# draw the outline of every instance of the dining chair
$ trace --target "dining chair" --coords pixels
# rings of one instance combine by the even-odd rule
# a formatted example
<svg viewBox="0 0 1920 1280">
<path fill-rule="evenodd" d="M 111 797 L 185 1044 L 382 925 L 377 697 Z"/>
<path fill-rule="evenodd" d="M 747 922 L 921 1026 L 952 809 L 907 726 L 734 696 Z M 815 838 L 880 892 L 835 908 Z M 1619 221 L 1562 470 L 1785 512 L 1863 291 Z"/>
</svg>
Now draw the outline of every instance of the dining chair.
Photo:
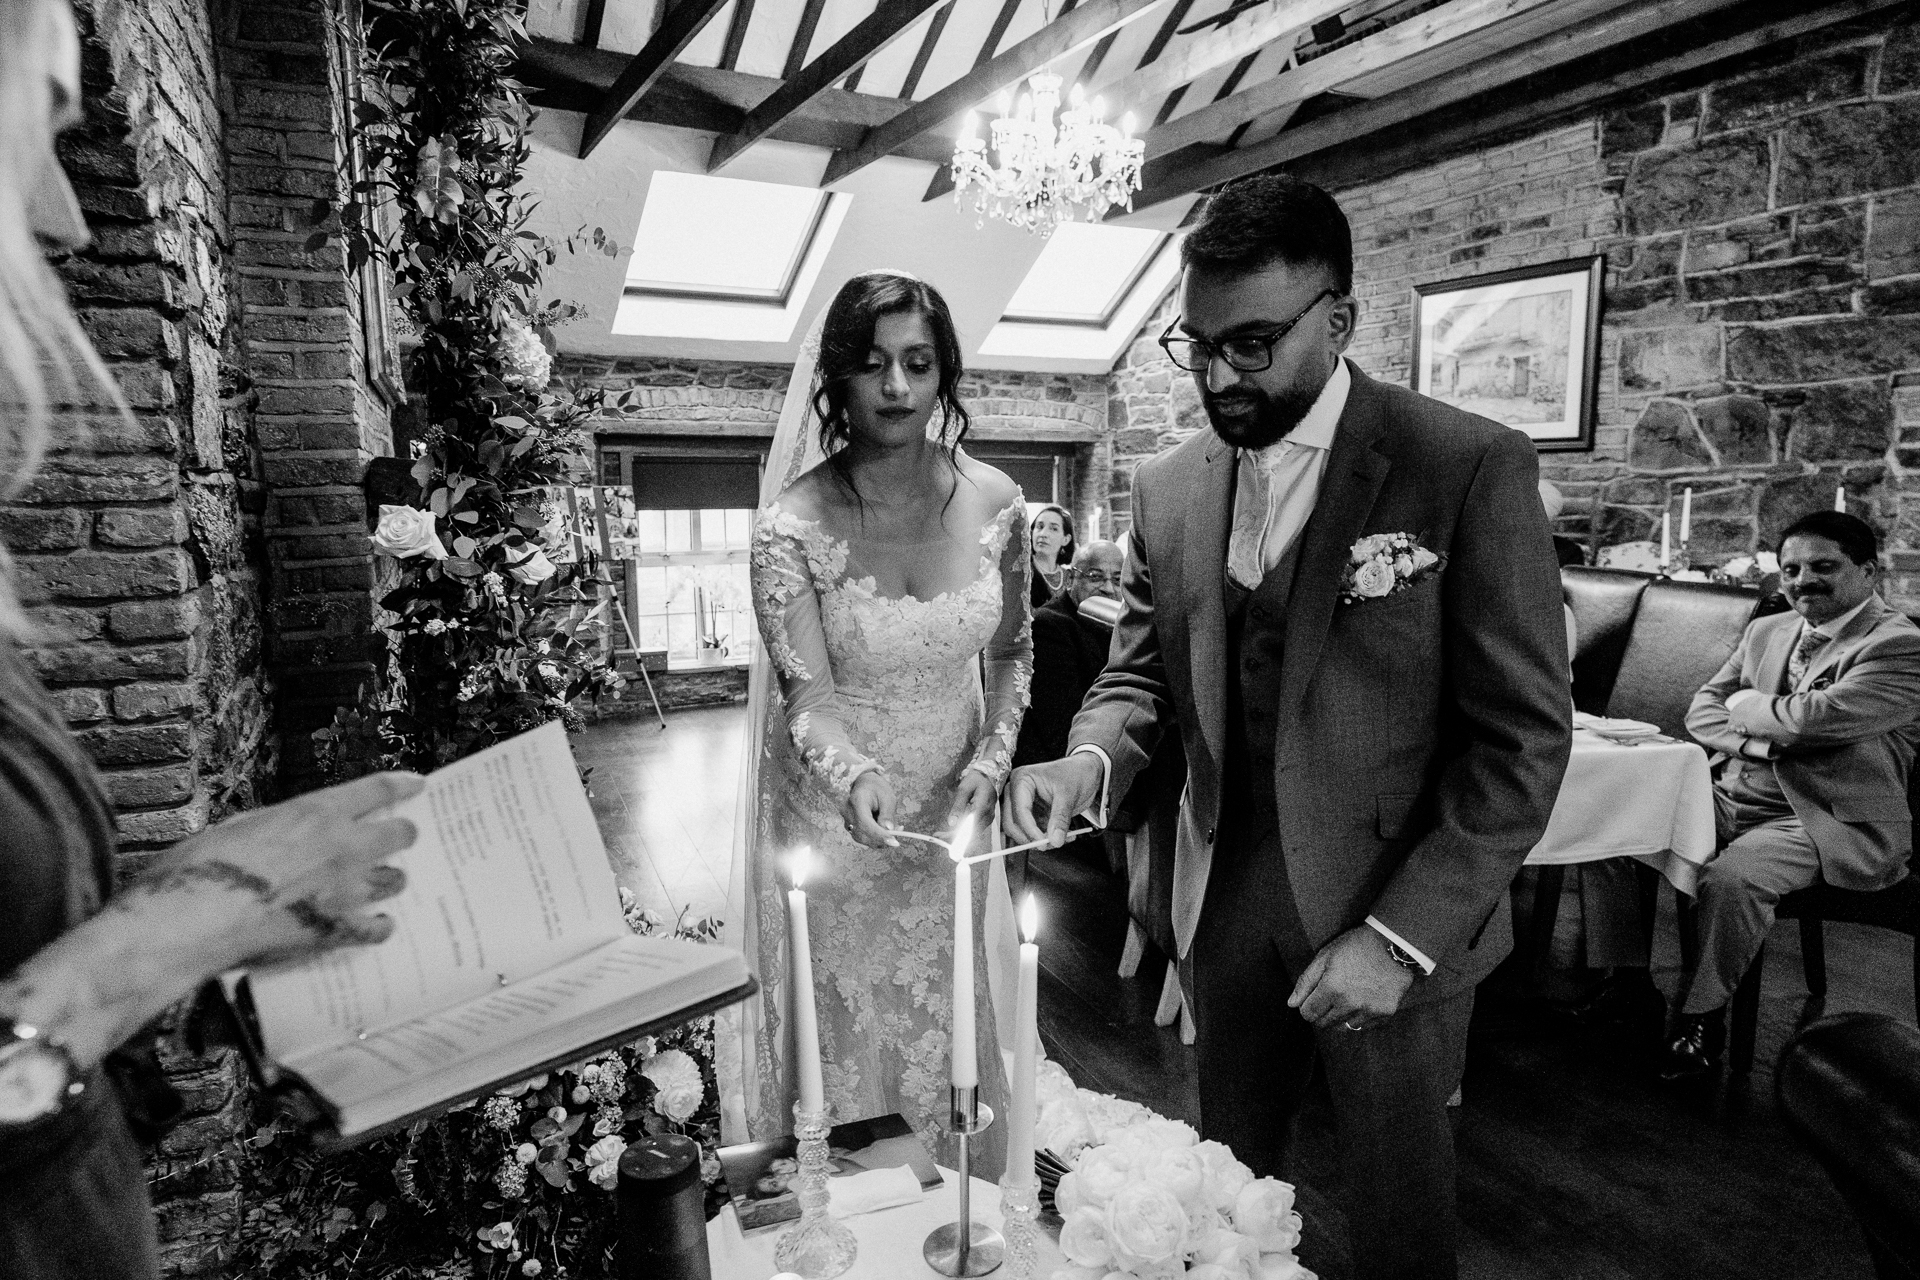
<svg viewBox="0 0 1920 1280">
<path fill-rule="evenodd" d="M 1657 579 L 1645 585 L 1603 713 L 1609 717 L 1636 719 L 1656 724 L 1667 735 L 1686 740 L 1685 718 L 1694 696 L 1732 653 L 1760 601 L 1755 592 L 1738 587 Z"/>
</svg>

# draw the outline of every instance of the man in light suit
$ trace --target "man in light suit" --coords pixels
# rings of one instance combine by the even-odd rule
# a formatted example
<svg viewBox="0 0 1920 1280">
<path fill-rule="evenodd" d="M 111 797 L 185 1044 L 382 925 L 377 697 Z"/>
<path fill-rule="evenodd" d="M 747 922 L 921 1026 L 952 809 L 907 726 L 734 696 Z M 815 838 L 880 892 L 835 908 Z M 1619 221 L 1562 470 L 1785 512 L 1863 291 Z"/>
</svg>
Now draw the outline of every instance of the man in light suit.
<svg viewBox="0 0 1920 1280">
<path fill-rule="evenodd" d="M 1877 890 L 1906 876 L 1912 838 L 1907 779 L 1920 737 L 1920 628 L 1878 599 L 1877 539 L 1868 524 L 1848 514 L 1822 510 L 1800 518 L 1783 533 L 1779 554 L 1782 588 L 1794 610 L 1754 620 L 1721 670 L 1694 696 L 1686 728 L 1699 743 L 1729 758 L 1714 791 L 1722 850 L 1702 872 L 1699 893 L 1701 956 L 1661 1071 L 1669 1079 L 1697 1076 L 1717 1068 L 1725 1040 L 1725 1005 L 1764 941 L 1781 895 L 1820 882 L 1846 889 Z"/>
<path fill-rule="evenodd" d="M 1192 372 L 1212 427 L 1138 468 L 1122 606 L 1108 665 L 1074 722 L 1066 757 L 1013 773 L 1003 807 L 1016 839 L 1061 838 L 1071 817 L 1125 793 L 1166 732 L 1180 733 L 1189 767 L 1176 847 L 1173 923 L 1197 1022 L 1202 1128 L 1262 1174 L 1280 1173 L 1316 1053 L 1326 1069 L 1345 1163 L 1353 1252 L 1361 1277 L 1401 1280 L 1455 1275 L 1453 1150 L 1445 1103 L 1459 1080 L 1474 986 L 1511 946 L 1506 889 L 1545 827 L 1569 752 L 1571 712 L 1559 581 L 1531 443 L 1517 431 L 1365 377 L 1342 358 L 1356 325 L 1349 225 L 1329 194 L 1290 177 L 1260 176 L 1224 188 L 1182 244 L 1181 316 L 1161 339 L 1175 363 Z M 1388 574 L 1356 565 L 1375 534 L 1411 534 L 1419 548 Z"/>
</svg>

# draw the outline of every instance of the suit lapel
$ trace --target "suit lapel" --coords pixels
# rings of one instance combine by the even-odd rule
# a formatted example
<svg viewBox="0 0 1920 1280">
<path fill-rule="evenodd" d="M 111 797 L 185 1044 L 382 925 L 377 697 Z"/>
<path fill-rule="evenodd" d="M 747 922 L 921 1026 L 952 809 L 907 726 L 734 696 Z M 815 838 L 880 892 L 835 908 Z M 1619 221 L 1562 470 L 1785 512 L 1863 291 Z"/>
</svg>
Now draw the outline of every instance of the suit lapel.
<svg viewBox="0 0 1920 1280">
<path fill-rule="evenodd" d="M 1887 613 L 1893 611 L 1876 598 L 1849 622 L 1842 632 L 1816 654 L 1807 671 L 1806 678 L 1809 682 L 1836 665 L 1876 631 Z"/>
<path fill-rule="evenodd" d="M 1315 508 L 1304 533 L 1300 558 L 1288 606 L 1282 662 L 1281 706 L 1283 715 L 1300 701 L 1317 663 L 1337 605 L 1340 582 L 1352 545 L 1362 533 L 1392 463 L 1372 447 L 1383 429 L 1372 381 L 1355 370 L 1347 406 L 1341 416 Z"/>
<path fill-rule="evenodd" d="M 1761 653 L 1755 675 L 1754 689 L 1771 695 L 1776 694 L 1783 688 L 1789 658 L 1801 632 L 1798 615 L 1793 615 L 1790 622 L 1779 626 Z"/>
<path fill-rule="evenodd" d="M 1202 734 L 1216 765 L 1225 763 L 1227 664 L 1225 573 L 1236 470 L 1234 449 L 1215 436 L 1205 451 L 1199 470 L 1191 482 L 1183 544 L 1181 596 L 1187 613 L 1193 692 Z"/>
</svg>

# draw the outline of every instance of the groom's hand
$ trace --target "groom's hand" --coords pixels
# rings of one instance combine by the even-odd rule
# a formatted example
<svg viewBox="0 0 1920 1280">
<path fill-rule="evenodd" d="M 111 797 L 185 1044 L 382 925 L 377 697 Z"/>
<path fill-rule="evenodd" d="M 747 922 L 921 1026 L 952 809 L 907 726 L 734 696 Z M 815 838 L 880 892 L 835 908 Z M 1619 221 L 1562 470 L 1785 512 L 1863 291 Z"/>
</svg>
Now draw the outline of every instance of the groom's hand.
<svg viewBox="0 0 1920 1280">
<path fill-rule="evenodd" d="M 1334 938 L 1316 955 L 1298 981 L 1288 1001 L 1313 1027 L 1326 1029 L 1342 1027 L 1359 1031 L 1392 1017 L 1413 981 L 1413 974 L 1391 959 L 1384 937 L 1368 925 L 1360 925 Z"/>
<path fill-rule="evenodd" d="M 1105 774 L 1099 757 L 1082 751 L 1047 763 L 1014 769 L 1002 799 L 1002 819 L 1013 843 L 1022 844 L 1045 839 L 1050 847 L 1062 846 L 1074 816 L 1097 804 Z"/>
</svg>

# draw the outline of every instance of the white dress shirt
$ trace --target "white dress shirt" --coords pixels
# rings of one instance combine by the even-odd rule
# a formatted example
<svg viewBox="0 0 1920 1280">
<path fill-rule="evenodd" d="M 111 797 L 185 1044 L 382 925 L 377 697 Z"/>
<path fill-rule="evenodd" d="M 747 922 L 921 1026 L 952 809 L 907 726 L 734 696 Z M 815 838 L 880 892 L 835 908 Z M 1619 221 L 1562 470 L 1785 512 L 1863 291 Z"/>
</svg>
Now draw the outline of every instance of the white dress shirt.
<svg viewBox="0 0 1920 1280">
<path fill-rule="evenodd" d="M 1283 439 L 1262 449 L 1239 449 L 1233 522 L 1229 537 L 1227 574 L 1242 587 L 1252 591 L 1285 556 L 1303 532 L 1315 508 L 1338 425 L 1351 391 L 1352 377 L 1347 361 L 1342 357 L 1308 412 Z M 1103 776 L 1098 811 L 1085 816 L 1105 827 L 1111 762 L 1102 748 L 1084 743 L 1074 750 L 1094 754 L 1102 762 Z M 1432 974 L 1435 963 L 1371 915 L 1366 923 L 1415 959 L 1424 973 Z"/>
<path fill-rule="evenodd" d="M 1831 642 L 1877 597 L 1877 593 L 1870 593 L 1867 599 L 1844 614 L 1817 626 L 1802 621 L 1801 627 L 1795 634 L 1793 647 L 1797 648 L 1809 630 L 1823 634 Z M 1744 703 L 1759 698 L 1776 696 L 1762 690 L 1745 688 L 1736 691 L 1727 697 L 1726 708 L 1730 713 Z M 1774 753 L 1774 744 L 1766 738 L 1748 738 L 1742 752 L 1757 759 L 1770 759 Z M 1796 687 L 1792 692 L 1804 692 L 1804 687 Z M 1805 684 L 1807 676 L 1803 675 L 1801 685 Z"/>
</svg>

